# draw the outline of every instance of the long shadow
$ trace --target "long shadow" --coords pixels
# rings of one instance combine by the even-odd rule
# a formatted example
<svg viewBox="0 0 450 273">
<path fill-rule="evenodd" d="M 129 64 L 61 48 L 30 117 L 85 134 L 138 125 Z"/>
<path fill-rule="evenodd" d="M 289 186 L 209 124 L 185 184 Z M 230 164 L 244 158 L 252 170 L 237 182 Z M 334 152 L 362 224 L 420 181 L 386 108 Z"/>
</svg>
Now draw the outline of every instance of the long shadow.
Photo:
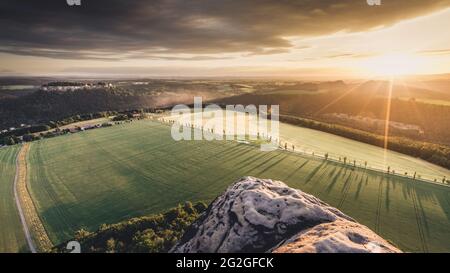
<svg viewBox="0 0 450 273">
<path fill-rule="evenodd" d="M 390 204 L 390 192 L 391 182 L 392 184 L 390 177 L 388 177 L 386 183 L 386 190 L 385 203 L 387 211 L 389 212 Z"/>
<path fill-rule="evenodd" d="M 381 214 L 381 210 L 382 198 L 383 190 L 382 185 L 384 181 L 385 177 L 384 176 L 380 178 L 380 181 L 378 187 L 377 203 L 377 207 L 375 217 L 375 230 L 376 232 L 380 232 Z"/>
<path fill-rule="evenodd" d="M 365 175 L 367 180 L 367 175 L 365 172 L 361 177 L 361 178 L 358 183 L 357 188 L 356 190 L 354 199 L 357 200 L 358 200 L 360 193 L 361 192 L 364 178 L 364 176 Z"/>
<path fill-rule="evenodd" d="M 237 161 L 233 160 L 233 164 L 237 166 L 241 166 L 238 168 L 233 168 L 233 173 L 239 173 L 239 170 L 241 170 L 249 166 L 243 163 L 254 160 L 252 161 L 257 161 L 267 156 L 267 154 L 261 153 L 256 157 L 251 154 L 247 157 L 240 161 Z M 241 155 L 246 154 L 250 151 L 244 147 L 244 149 L 236 149 L 236 146 L 234 146 L 231 152 L 228 153 L 228 157 L 235 155 L 235 158 L 241 158 Z M 187 176 L 185 180 L 189 181 L 202 174 L 206 174 L 210 172 L 211 171 L 205 167 L 207 166 L 203 167 L 200 173 L 197 173 Z M 227 172 L 226 174 L 220 177 L 215 177 L 216 182 L 217 181 L 221 181 L 221 179 L 225 179 L 231 175 Z M 221 154 L 219 158 L 217 154 L 213 157 L 220 159 L 219 160 L 222 164 L 227 160 L 222 157 L 222 155 Z M 210 187 L 214 186 L 214 182 L 202 189 L 203 190 L 209 189 Z M 261 163 L 264 164 L 265 162 Z"/>
<path fill-rule="evenodd" d="M 275 158 L 281 155 L 282 154 L 274 154 L 276 155 L 272 155 L 271 157 L 250 169 L 251 170 L 245 171 L 248 173 L 254 172 L 253 171 L 258 169 Z M 268 156 L 270 154 L 264 154 L 266 153 L 262 154 L 254 161 L 257 161 Z M 245 165 L 241 165 L 241 167 L 235 169 L 235 171 L 245 169 L 243 168 L 249 167 Z"/>
<path fill-rule="evenodd" d="M 269 157 L 267 159 L 255 166 L 248 171 L 246 172 L 251 172 L 263 166 L 268 162 L 277 157 L 281 155 L 282 154 L 274 154 L 266 153 L 262 153 L 261 155 L 257 157 L 252 161 L 250 162 L 256 162 L 265 158 L 265 157 Z M 243 164 L 239 164 L 240 167 L 235 169 L 235 171 L 244 169 L 245 168 L 249 166 L 244 164 Z"/>
<path fill-rule="evenodd" d="M 329 172 L 327 171 L 329 163 L 327 162 L 325 162 L 325 166 L 321 169 L 324 170 L 320 172 L 318 176 L 314 176 L 311 180 L 314 178 L 314 181 L 316 181 L 312 187 L 311 186 L 311 190 L 315 190 L 318 189 L 317 192 L 321 192 L 323 188 L 323 185 L 321 185 L 322 180 L 323 181 L 328 181 L 328 179 L 325 179 L 325 178 Z M 330 172 L 335 172 L 335 170 L 333 170 L 337 167 L 334 167 L 332 171 Z M 329 178 L 329 173 L 328 176 Z"/>
<path fill-rule="evenodd" d="M 439 205 L 441 209 L 444 213 L 446 215 L 447 219 L 449 219 L 450 199 L 450 191 L 445 192 L 438 192 L 441 194 L 447 194 L 446 203 L 441 203 L 439 199 L 440 199 L 438 194 L 436 194 L 436 191 L 430 191 L 420 187 L 417 187 L 416 190 L 417 199 L 419 208 L 423 219 L 424 227 L 426 230 L 428 236 L 430 235 L 429 232 L 429 225 L 427 216 L 425 212 L 427 207 L 423 205 L 422 201 L 427 200 L 435 205 Z M 449 228 L 449 232 L 450 234 L 450 230 Z"/>
<path fill-rule="evenodd" d="M 262 153 L 257 153 L 257 156 L 255 156 L 252 154 L 245 158 L 241 161 L 235 163 L 235 165 L 240 166 L 244 166 L 244 168 L 247 163 L 252 163 L 257 161 L 262 158 L 270 154 L 266 152 L 260 152 Z M 247 150 L 246 153 L 248 153 Z"/>
<path fill-rule="evenodd" d="M 326 163 L 326 161 L 322 161 L 320 165 L 319 165 L 312 171 L 306 176 L 305 181 L 305 185 L 309 183 L 311 180 L 316 174 Z"/>
<path fill-rule="evenodd" d="M 257 175 L 260 175 L 267 171 L 281 162 L 289 156 L 290 155 L 286 154 L 284 156 L 275 162 L 271 164 L 258 173 Z"/>
<path fill-rule="evenodd" d="M 423 206 L 422 201 L 419 195 L 418 194 L 417 202 L 418 200 L 418 205 L 420 214 L 423 221 L 421 222 L 424 224 L 424 228 L 426 232 L 428 238 L 430 235 L 429 227 L 428 223 L 427 218 L 424 207 Z"/>
<path fill-rule="evenodd" d="M 351 182 L 350 178 L 352 177 L 353 173 L 350 173 L 350 174 L 344 182 L 343 186 L 341 190 L 341 193 L 343 193 L 347 191 L 347 187 L 348 187 L 350 182 Z M 357 178 L 356 176 L 355 181 Z"/>
<path fill-rule="evenodd" d="M 340 177 L 342 172 L 343 172 L 343 170 L 345 169 L 341 168 L 339 170 L 334 176 L 331 180 L 331 183 L 327 186 L 326 191 L 326 193 L 329 194 L 332 190 L 337 182 L 337 181 Z"/>
<path fill-rule="evenodd" d="M 309 161 L 308 159 L 307 161 L 306 161 L 293 171 L 286 177 L 285 176 L 284 180 L 288 180 L 289 179 L 306 165 Z"/>
<path fill-rule="evenodd" d="M 354 173 L 350 173 L 350 174 L 345 181 L 343 185 L 343 187 L 341 191 L 342 193 L 342 197 L 338 205 L 338 208 L 341 208 L 345 201 L 349 191 L 353 179 L 351 179 L 353 174 Z"/>
<path fill-rule="evenodd" d="M 242 156 L 249 153 L 249 150 L 245 149 L 241 150 L 242 149 L 238 149 L 238 150 L 232 153 L 230 153 L 224 157 L 223 158 L 221 154 L 217 155 L 217 154 L 213 156 L 213 158 L 217 158 L 219 155 L 221 161 L 225 161 L 229 158 L 232 158 L 234 160 L 241 157 Z"/>
<path fill-rule="evenodd" d="M 333 176 L 337 170 L 338 169 L 336 165 L 335 164 L 333 169 L 328 175 L 329 178 L 333 177 Z"/>
<path fill-rule="evenodd" d="M 233 146 L 230 148 L 226 149 L 226 151 L 224 152 L 217 153 L 213 155 L 210 157 L 209 158 L 214 158 L 220 155 L 220 158 L 224 159 L 227 158 L 232 157 L 236 157 L 243 154 L 248 152 L 248 148 L 247 150 L 246 147 Z M 205 158 L 205 160 L 208 159 L 208 158 Z"/>
<path fill-rule="evenodd" d="M 245 171 L 245 173 L 241 175 L 241 174 L 237 175 L 239 176 L 252 175 L 251 173 L 273 159 L 281 155 L 282 154 L 276 154 L 271 156 L 271 157 L 254 167 L 249 170 Z M 239 171 L 243 171 L 246 168 L 248 168 L 248 165 L 236 162 L 235 166 L 236 165 L 241 166 L 238 168 L 233 169 L 233 174 L 236 174 L 241 172 Z M 231 175 L 230 173 L 227 173 L 219 177 L 214 177 L 215 181 L 232 181 L 229 179 Z M 260 160 L 270 155 L 270 153 L 262 153 L 256 158 L 249 156 L 252 158 L 256 161 Z M 208 185 L 201 189 L 204 191 L 208 190 L 211 188 L 216 186 L 216 184 L 221 184 L 219 183 L 211 183 Z M 249 159 L 244 159 L 247 160 Z"/>
<path fill-rule="evenodd" d="M 420 238 L 423 251 L 427 252 L 427 245 L 425 235 L 423 229 L 421 214 L 418 208 L 417 201 L 417 195 L 416 197 L 414 192 L 412 197 L 413 199 L 413 204 L 416 215 L 417 228 L 418 228 Z"/>
</svg>

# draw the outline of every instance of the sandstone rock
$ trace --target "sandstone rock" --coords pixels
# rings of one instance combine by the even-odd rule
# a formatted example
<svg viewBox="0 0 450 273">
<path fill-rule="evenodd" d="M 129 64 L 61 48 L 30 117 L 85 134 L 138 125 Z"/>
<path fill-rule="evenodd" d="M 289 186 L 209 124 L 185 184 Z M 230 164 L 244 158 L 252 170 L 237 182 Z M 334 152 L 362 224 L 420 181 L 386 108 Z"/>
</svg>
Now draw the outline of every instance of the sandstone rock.
<svg viewBox="0 0 450 273">
<path fill-rule="evenodd" d="M 358 223 L 347 221 L 338 220 L 333 222 L 321 224 L 295 235 L 281 246 L 276 248 L 273 252 L 276 253 L 380 253 L 401 252 L 366 227 Z"/>
<path fill-rule="evenodd" d="M 315 197 L 298 190 L 290 188 L 282 182 L 250 177 L 245 177 L 232 185 L 208 207 L 207 211 L 194 222 L 171 252 L 193 253 L 200 252 L 214 253 L 257 252 L 273 251 L 277 252 L 395 252 L 399 251 L 366 227 L 357 223 L 353 219 Z"/>
</svg>

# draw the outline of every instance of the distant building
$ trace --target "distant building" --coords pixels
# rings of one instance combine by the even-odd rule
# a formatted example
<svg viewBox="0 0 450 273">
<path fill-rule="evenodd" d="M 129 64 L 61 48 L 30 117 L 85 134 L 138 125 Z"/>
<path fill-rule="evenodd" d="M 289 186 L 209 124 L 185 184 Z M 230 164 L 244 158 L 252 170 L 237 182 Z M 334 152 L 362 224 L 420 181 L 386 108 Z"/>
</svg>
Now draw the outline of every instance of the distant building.
<svg viewBox="0 0 450 273">
<path fill-rule="evenodd" d="M 43 91 L 56 92 L 61 92 L 78 90 L 83 89 L 81 90 L 86 90 L 100 88 L 112 88 L 115 86 L 111 83 L 102 82 L 94 83 L 72 82 L 51 82 L 41 86 L 41 90 Z"/>
</svg>

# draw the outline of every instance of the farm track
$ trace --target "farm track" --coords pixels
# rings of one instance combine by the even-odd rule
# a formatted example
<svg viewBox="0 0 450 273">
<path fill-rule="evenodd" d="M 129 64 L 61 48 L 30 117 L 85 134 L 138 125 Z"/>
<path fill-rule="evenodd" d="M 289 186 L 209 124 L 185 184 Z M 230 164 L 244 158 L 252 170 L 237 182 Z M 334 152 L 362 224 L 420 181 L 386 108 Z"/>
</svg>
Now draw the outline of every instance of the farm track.
<svg viewBox="0 0 450 273">
<path fill-rule="evenodd" d="M 27 181 L 28 171 L 26 158 L 29 150 L 29 144 L 25 143 L 22 147 L 18 154 L 16 164 L 16 175 L 14 183 L 14 194 L 16 203 L 25 234 L 26 240 L 29 248 L 32 253 L 49 251 L 53 246 L 41 221 L 27 187 Z M 34 243 L 33 236 L 37 244 Z"/>
</svg>

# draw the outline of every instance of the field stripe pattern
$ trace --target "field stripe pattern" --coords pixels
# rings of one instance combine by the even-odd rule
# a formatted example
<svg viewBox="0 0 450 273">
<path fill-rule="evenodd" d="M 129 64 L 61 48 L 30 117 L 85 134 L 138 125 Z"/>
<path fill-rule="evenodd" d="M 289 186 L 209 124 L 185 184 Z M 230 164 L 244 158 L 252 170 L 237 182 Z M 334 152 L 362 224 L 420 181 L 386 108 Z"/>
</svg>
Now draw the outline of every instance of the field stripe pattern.
<svg viewBox="0 0 450 273">
<path fill-rule="evenodd" d="M 241 177 L 248 175 L 284 181 L 290 186 L 312 194 L 343 211 L 389 240 L 405 251 L 422 251 L 443 252 L 450 251 L 450 187 L 414 181 L 406 178 L 392 177 L 386 174 L 298 155 L 294 153 L 281 151 L 261 152 L 258 147 L 242 144 L 232 141 L 174 141 L 170 136 L 170 127 L 156 122 L 139 121 L 122 125 L 33 142 L 29 155 L 30 169 L 30 190 L 41 219 L 53 242 L 58 243 L 70 239 L 76 230 L 83 228 L 94 230 L 104 223 L 114 223 L 128 218 L 162 211 L 185 201 L 210 201 L 226 189 L 229 184 Z"/>
</svg>

